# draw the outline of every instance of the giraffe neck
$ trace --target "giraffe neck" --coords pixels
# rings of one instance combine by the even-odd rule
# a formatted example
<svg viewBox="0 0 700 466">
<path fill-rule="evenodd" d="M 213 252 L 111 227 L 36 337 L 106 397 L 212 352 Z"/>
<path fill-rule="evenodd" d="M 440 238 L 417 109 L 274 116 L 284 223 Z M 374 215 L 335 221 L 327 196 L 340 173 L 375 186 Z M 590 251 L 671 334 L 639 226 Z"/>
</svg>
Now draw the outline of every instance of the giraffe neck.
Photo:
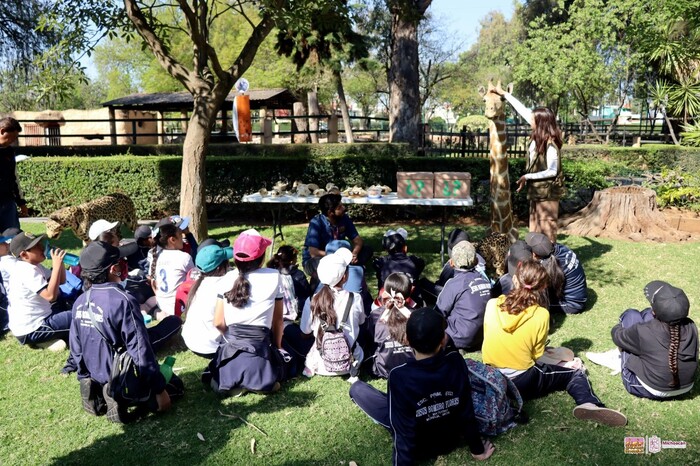
<svg viewBox="0 0 700 466">
<path fill-rule="evenodd" d="M 490 120 L 489 124 L 490 136 L 490 171 L 491 193 L 491 209 L 492 213 L 491 230 L 502 233 L 508 234 L 512 234 L 513 222 L 511 200 L 510 184 L 506 154 L 507 149 L 506 142 L 506 128 L 504 115 L 500 115 L 495 118 Z"/>
</svg>

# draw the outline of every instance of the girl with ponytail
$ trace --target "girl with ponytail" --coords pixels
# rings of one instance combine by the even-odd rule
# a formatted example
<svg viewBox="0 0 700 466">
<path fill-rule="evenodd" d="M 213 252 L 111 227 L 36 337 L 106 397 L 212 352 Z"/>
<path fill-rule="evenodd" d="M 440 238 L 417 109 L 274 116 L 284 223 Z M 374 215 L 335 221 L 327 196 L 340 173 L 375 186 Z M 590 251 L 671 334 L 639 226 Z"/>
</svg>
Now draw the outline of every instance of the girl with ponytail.
<svg viewBox="0 0 700 466">
<path fill-rule="evenodd" d="M 185 280 L 188 271 L 195 266 L 190 255 L 182 251 L 184 243 L 182 229 L 171 223 L 159 224 L 155 236 L 156 245 L 153 249 L 150 273 L 152 280 L 152 285 L 160 311 L 156 315 L 159 321 L 162 317 L 170 315 L 179 315 L 180 310 L 176 310 L 176 295 L 177 289 Z"/>
<path fill-rule="evenodd" d="M 283 319 L 281 283 L 279 271 L 261 267 L 267 247 L 272 243 L 270 239 L 262 237 L 254 228 L 242 232 L 233 244 L 233 256 L 237 268 L 224 276 L 218 284 L 219 290 L 214 311 L 213 324 L 221 332 L 223 340 L 203 377 L 203 381 L 210 384 L 215 391 L 223 395 L 240 395 L 247 391 L 259 393 L 270 393 L 279 390 L 281 381 L 285 378 L 285 365 L 292 357 L 282 349 Z"/>
<path fill-rule="evenodd" d="M 506 376 L 512 380 L 525 400 L 541 397 L 553 392 L 566 390 L 576 403 L 573 413 L 576 418 L 593 421 L 610 426 L 624 426 L 628 420 L 622 413 L 605 407 L 593 392 L 589 380 L 581 369 L 550 364 L 536 361 L 544 354 L 549 331 L 548 292 L 548 273 L 541 264 L 533 260 L 520 262 L 513 280 L 514 287 L 507 296 L 502 295 L 488 302 L 484 319 L 484 342 L 482 348 L 483 362 L 497 368 Z"/>
<path fill-rule="evenodd" d="M 629 393 L 638 397 L 660 400 L 679 396 L 689 392 L 692 388 L 698 363 L 698 331 L 694 322 L 689 318 L 689 300 L 682 290 L 662 281 L 651 281 L 643 290 L 652 307 L 640 312 L 635 309 L 628 309 L 621 315 L 619 324 L 612 329 L 612 340 L 620 348 L 601 354 L 591 353 L 587 354 L 594 363 L 597 358 L 608 367 L 615 363 L 617 370 L 621 370 L 623 384 Z"/>
<path fill-rule="evenodd" d="M 373 364 L 373 372 L 378 377 L 387 378 L 390 371 L 395 367 L 414 359 L 413 352 L 406 338 L 406 324 L 413 309 L 408 305 L 407 300 L 412 290 L 412 279 L 407 273 L 397 272 L 388 275 L 384 282 L 384 286 L 380 299 L 383 305 L 370 313 L 370 322 L 374 322 L 374 328 L 370 330 L 373 336 L 376 347 Z"/>
<path fill-rule="evenodd" d="M 349 372 L 333 372 L 326 369 L 320 350 L 325 327 L 334 327 L 342 331 L 349 346 L 352 350 L 353 362 L 350 374 L 355 376 L 359 370 L 359 364 L 364 360 L 364 353 L 361 345 L 356 344 L 360 331 L 360 326 L 365 322 L 365 316 L 362 298 L 359 293 L 350 292 L 342 288 L 348 277 L 347 269 L 353 258 L 352 252 L 347 248 L 341 248 L 332 254 L 328 254 L 320 259 L 317 270 L 317 275 L 322 287 L 305 305 L 300 322 L 300 330 L 305 334 L 313 334 L 315 342 L 306 356 L 305 366 L 302 374 L 310 378 L 315 374 L 330 376 L 337 375 L 343 375 Z M 346 313 L 347 307 L 347 320 L 343 321 L 343 317 Z"/>
</svg>

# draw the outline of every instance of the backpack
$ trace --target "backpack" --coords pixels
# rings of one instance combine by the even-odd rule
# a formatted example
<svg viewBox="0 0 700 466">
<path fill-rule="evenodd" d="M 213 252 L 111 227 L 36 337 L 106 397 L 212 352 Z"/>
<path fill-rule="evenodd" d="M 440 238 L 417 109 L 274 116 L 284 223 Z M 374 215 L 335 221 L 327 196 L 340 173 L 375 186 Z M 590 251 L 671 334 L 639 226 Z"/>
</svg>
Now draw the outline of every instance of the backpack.
<svg viewBox="0 0 700 466">
<path fill-rule="evenodd" d="M 469 378 L 474 412 L 480 433 L 487 436 L 495 436 L 509 430 L 518 424 L 527 422 L 527 417 L 522 409 L 523 401 L 515 384 L 497 369 L 474 360 L 466 359 L 469 372 Z"/>
<path fill-rule="evenodd" d="M 339 324 L 332 326 L 323 321 L 321 325 L 323 332 L 321 340 L 317 347 L 324 364 L 325 370 L 329 372 L 348 372 L 352 369 L 353 354 L 357 341 L 351 347 L 346 338 L 342 329 L 342 325 L 346 322 L 354 299 L 353 293 L 349 293 L 348 301 L 344 313 L 343 317 Z"/>
</svg>

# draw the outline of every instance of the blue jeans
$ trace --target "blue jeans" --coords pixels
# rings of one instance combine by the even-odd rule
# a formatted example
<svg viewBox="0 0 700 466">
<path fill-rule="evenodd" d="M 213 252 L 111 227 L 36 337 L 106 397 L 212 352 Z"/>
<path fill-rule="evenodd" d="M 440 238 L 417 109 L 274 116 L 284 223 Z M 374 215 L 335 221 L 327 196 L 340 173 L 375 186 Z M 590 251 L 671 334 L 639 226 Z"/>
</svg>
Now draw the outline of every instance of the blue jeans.
<svg viewBox="0 0 700 466">
<path fill-rule="evenodd" d="M 19 217 L 16 204 L 14 200 L 5 200 L 0 202 L 0 232 L 8 228 L 20 228 Z"/>
<path fill-rule="evenodd" d="M 21 344 L 35 344 L 54 339 L 61 339 L 68 343 L 69 337 L 69 331 L 72 319 L 72 312 L 69 310 L 65 311 L 54 312 L 46 318 L 40 327 L 34 331 L 26 335 L 17 337 Z"/>
<path fill-rule="evenodd" d="M 638 397 L 658 400 L 663 399 L 656 396 L 649 392 L 645 387 L 640 384 L 639 380 L 634 372 L 627 368 L 627 362 L 631 354 L 621 350 L 621 375 L 623 384 L 626 390 L 631 394 Z M 637 324 L 647 322 L 654 319 L 651 309 L 647 309 L 641 312 L 635 309 L 627 309 L 620 317 L 620 323 L 623 328 L 629 328 Z"/>
</svg>

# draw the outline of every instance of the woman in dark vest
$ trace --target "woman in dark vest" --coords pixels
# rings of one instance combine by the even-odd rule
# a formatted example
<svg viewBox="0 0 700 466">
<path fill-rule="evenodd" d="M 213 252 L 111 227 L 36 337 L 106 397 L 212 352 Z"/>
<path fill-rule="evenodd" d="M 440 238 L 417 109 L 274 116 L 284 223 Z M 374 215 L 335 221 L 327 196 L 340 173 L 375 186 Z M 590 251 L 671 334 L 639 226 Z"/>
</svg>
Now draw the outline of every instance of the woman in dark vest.
<svg viewBox="0 0 700 466">
<path fill-rule="evenodd" d="M 509 93 L 499 91 L 513 107 L 532 127 L 531 141 L 529 147 L 529 155 L 526 165 L 526 174 L 520 177 L 517 182 L 519 192 L 527 183 L 527 197 L 530 202 L 529 217 L 529 231 L 544 233 L 552 242 L 556 244 L 559 200 L 564 193 L 564 182 L 561 164 L 560 151 L 563 143 L 561 131 L 557 124 L 554 112 L 547 107 L 538 107 L 531 111 Z"/>
</svg>

